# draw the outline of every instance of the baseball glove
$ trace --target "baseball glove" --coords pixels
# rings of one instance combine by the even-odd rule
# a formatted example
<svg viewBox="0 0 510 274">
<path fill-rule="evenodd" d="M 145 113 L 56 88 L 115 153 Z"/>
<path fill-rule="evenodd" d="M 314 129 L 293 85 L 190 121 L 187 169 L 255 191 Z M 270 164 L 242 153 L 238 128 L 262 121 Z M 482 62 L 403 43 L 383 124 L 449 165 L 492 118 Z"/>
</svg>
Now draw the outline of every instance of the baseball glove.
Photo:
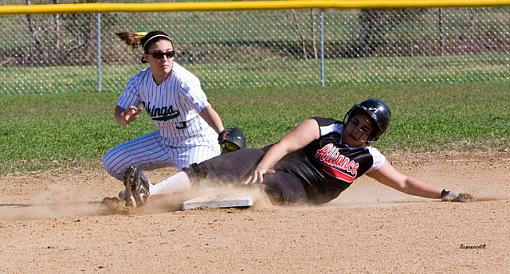
<svg viewBox="0 0 510 274">
<path fill-rule="evenodd" d="M 222 149 L 222 153 L 230 152 L 245 148 L 246 148 L 246 139 L 244 135 L 239 128 L 226 128 L 220 133 L 218 137 L 218 141 Z"/>
</svg>

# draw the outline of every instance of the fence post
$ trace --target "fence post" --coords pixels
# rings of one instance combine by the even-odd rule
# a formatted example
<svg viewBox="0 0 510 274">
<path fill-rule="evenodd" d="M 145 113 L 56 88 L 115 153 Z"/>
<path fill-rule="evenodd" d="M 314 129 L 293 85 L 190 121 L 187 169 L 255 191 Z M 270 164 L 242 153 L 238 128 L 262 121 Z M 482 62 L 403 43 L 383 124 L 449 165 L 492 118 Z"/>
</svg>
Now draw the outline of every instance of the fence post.
<svg viewBox="0 0 510 274">
<path fill-rule="evenodd" d="M 320 79 L 321 87 L 324 87 L 325 85 L 324 64 L 324 10 L 322 9 L 320 9 Z"/>
<path fill-rule="evenodd" d="M 97 72 L 97 90 L 102 93 L 102 67 L 101 46 L 102 48 L 101 41 L 101 13 L 97 13 L 96 20 L 96 52 Z"/>
</svg>

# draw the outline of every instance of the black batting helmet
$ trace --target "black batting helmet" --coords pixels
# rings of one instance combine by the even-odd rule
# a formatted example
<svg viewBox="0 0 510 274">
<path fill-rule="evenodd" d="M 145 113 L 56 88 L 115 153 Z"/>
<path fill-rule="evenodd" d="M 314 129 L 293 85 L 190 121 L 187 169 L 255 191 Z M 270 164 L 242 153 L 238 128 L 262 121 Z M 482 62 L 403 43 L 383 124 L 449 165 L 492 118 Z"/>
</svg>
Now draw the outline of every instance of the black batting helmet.
<svg viewBox="0 0 510 274">
<path fill-rule="evenodd" d="M 344 118 L 344 124 L 348 123 L 351 118 L 357 114 L 361 113 L 365 114 L 370 117 L 373 123 L 374 127 L 373 133 L 369 136 L 368 141 L 370 143 L 376 141 L 386 130 L 389 127 L 391 118 L 391 112 L 389 108 L 383 101 L 376 99 L 370 98 L 372 99 L 367 99 L 360 102 L 351 107 L 351 108 L 346 114 Z"/>
<path fill-rule="evenodd" d="M 236 128 L 227 128 L 219 134 L 218 140 L 223 152 L 229 152 L 237 150 L 246 148 L 247 146 L 246 138 L 240 129 Z"/>
</svg>

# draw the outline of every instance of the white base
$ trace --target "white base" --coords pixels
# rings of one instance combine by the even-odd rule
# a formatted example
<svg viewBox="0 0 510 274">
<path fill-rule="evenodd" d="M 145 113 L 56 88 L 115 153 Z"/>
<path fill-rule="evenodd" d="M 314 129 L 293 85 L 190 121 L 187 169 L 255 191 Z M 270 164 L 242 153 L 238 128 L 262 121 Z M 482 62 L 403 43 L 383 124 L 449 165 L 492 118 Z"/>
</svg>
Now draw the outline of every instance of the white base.
<svg viewBox="0 0 510 274">
<path fill-rule="evenodd" d="M 247 208 L 252 206 L 253 204 L 251 197 L 232 194 L 208 194 L 201 196 L 185 201 L 182 206 L 182 209 L 185 210 L 201 208 Z"/>
</svg>

